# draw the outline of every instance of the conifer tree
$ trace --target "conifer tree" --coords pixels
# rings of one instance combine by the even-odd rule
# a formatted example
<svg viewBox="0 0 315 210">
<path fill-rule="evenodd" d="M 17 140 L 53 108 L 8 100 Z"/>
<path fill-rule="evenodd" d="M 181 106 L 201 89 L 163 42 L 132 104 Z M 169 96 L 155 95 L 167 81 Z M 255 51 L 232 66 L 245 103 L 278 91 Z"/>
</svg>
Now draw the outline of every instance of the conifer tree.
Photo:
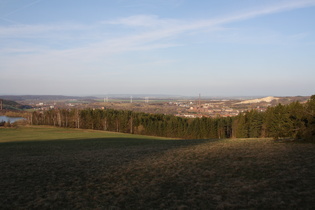
<svg viewBox="0 0 315 210">
<path fill-rule="evenodd" d="M 305 130 L 302 135 L 303 137 L 304 138 L 308 140 L 315 140 L 315 95 L 312 95 L 310 99 L 306 104 L 305 111 L 304 124 L 305 122 Z"/>
</svg>

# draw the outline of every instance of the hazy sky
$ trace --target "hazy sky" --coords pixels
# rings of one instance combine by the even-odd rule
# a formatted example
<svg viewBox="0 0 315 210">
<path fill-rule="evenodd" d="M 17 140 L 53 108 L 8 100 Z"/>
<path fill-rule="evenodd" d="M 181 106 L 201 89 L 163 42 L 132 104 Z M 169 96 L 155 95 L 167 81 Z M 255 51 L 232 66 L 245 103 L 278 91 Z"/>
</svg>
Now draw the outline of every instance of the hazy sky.
<svg viewBox="0 0 315 210">
<path fill-rule="evenodd" d="M 52 94 L 75 95 L 110 94 L 164 94 L 218 96 L 271 95 L 275 96 L 294 95 L 315 95 L 315 0 L 174 0 L 14 0 L 0 0 L 0 94 Z"/>
</svg>

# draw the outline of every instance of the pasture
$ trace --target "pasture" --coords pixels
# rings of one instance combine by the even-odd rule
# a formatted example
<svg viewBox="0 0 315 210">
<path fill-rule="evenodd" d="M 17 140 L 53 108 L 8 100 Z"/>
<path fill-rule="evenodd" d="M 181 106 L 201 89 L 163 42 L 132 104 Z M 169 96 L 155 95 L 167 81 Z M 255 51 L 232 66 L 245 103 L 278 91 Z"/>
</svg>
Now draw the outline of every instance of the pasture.
<svg viewBox="0 0 315 210">
<path fill-rule="evenodd" d="M 39 126 L 0 129 L 0 203 L 1 209 L 277 209 L 310 209 L 315 207 L 315 144 L 309 143 L 290 143 L 276 142 L 270 139 L 235 139 L 213 140 L 184 140 L 114 133 L 100 131 L 58 128 Z"/>
</svg>

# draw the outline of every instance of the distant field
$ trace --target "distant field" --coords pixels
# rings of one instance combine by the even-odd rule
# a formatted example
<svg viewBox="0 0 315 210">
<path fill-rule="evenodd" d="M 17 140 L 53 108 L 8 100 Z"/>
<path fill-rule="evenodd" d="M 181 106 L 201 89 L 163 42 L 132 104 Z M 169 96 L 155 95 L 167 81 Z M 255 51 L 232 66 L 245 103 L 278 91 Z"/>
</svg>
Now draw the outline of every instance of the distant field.
<svg viewBox="0 0 315 210">
<path fill-rule="evenodd" d="M 104 99 L 96 99 L 95 101 L 107 103 L 116 102 L 126 103 L 130 103 L 131 100 L 129 99 L 108 99 L 108 102 L 104 102 Z M 174 101 L 174 99 L 149 99 L 149 103 L 162 103 L 167 102 Z M 142 99 L 132 99 L 132 102 L 135 103 L 145 103 L 145 99 L 144 98 Z"/>
<path fill-rule="evenodd" d="M 310 209 L 315 207 L 315 144 L 303 143 L 281 143 L 268 139 L 184 140 L 175 140 L 163 138 L 130 135 L 87 130 L 66 129 L 47 127 L 26 127 L 15 129 L 0 129 L 0 203 L 1 209 L 186 209 L 285 209 Z"/>
<path fill-rule="evenodd" d="M 134 135 L 121 133 L 109 132 L 98 131 L 94 130 L 74 129 L 60 128 L 49 126 L 29 126 L 25 127 L 21 127 L 17 129 L 8 129 L 0 128 L 0 142 L 28 141 L 59 140 L 66 140 L 93 139 L 98 138 L 96 139 L 120 138 L 143 139 L 156 139 L 165 140 L 170 138 L 156 137 L 151 137 L 139 135 Z"/>
</svg>

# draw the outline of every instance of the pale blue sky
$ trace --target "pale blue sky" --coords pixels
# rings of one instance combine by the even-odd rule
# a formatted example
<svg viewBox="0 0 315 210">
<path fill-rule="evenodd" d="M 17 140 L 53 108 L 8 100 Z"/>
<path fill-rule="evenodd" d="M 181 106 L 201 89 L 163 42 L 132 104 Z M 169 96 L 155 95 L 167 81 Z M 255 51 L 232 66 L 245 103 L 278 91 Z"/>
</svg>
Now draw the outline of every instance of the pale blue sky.
<svg viewBox="0 0 315 210">
<path fill-rule="evenodd" d="M 53 94 L 76 95 L 111 94 L 174 94 L 179 95 L 230 96 L 272 95 L 276 96 L 295 95 L 311 95 L 315 93 L 315 0 L 237 0 L 195 0 L 111 0 L 0 0 L 0 94 Z"/>
</svg>

